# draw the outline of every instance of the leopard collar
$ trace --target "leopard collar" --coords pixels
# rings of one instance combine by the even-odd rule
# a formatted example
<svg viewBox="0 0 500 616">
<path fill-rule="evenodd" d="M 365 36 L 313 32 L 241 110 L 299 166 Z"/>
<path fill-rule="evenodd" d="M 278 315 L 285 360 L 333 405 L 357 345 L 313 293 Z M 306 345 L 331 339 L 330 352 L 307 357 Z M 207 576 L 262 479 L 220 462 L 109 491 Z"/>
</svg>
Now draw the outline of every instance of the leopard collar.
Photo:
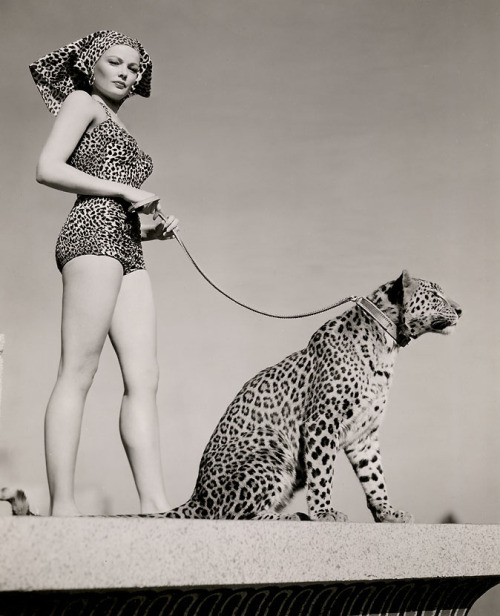
<svg viewBox="0 0 500 616">
<path fill-rule="evenodd" d="M 364 297 L 356 297 L 353 301 L 385 331 L 400 347 L 404 347 L 411 341 L 412 337 L 407 326 L 404 322 L 400 325 L 395 323 L 371 301 Z"/>
</svg>

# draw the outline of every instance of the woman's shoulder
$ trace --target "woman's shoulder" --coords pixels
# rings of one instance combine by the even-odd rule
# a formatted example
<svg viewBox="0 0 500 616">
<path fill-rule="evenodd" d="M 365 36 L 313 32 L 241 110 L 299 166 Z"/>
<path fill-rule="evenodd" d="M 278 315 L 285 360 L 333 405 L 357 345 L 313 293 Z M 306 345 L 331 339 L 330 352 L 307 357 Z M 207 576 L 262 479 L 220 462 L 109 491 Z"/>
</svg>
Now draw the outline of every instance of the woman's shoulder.
<svg viewBox="0 0 500 616">
<path fill-rule="evenodd" d="M 100 108 L 99 104 L 90 96 L 90 94 L 82 90 L 75 90 L 68 95 L 62 104 L 59 115 L 74 114 L 85 116 L 89 118 L 92 118 L 98 115 Z"/>
</svg>

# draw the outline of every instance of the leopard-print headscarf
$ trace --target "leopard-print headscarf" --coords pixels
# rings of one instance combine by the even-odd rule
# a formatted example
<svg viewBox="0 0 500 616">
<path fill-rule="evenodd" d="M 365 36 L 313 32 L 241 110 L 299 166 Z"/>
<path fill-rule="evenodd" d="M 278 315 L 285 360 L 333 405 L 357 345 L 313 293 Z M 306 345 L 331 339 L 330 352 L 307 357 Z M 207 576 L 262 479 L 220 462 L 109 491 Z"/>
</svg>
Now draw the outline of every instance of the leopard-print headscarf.
<svg viewBox="0 0 500 616">
<path fill-rule="evenodd" d="M 150 96 L 151 89 L 152 67 L 151 59 L 139 41 L 114 31 L 103 30 L 91 34 L 44 56 L 29 66 L 34 81 L 47 107 L 52 114 L 57 115 L 63 102 L 68 95 L 75 90 L 85 90 L 90 92 L 94 66 L 104 52 L 114 45 L 126 45 L 138 51 L 140 58 L 140 65 L 137 79 L 132 88 L 129 95 L 136 94 L 146 97 Z"/>
</svg>

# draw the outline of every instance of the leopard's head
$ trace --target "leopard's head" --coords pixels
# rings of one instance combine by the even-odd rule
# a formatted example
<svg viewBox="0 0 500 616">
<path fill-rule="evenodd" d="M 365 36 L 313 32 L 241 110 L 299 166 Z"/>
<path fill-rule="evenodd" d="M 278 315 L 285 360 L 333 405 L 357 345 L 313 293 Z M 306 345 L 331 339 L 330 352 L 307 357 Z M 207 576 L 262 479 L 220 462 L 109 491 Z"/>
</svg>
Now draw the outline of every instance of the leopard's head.
<svg viewBox="0 0 500 616">
<path fill-rule="evenodd" d="M 403 345 L 411 339 L 415 339 L 425 333 L 432 332 L 447 335 L 453 332 L 462 313 L 460 306 L 448 297 L 437 283 L 411 277 L 405 269 L 400 277 L 394 281 L 388 291 L 388 298 L 394 304 L 399 306 L 399 332 Z"/>
</svg>

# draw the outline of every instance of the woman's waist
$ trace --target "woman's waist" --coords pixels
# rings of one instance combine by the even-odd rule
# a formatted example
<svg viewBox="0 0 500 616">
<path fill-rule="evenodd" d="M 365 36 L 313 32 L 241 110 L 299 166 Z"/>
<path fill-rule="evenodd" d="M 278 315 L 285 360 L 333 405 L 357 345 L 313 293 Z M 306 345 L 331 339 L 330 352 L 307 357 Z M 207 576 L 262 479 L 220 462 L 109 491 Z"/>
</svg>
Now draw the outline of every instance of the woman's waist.
<svg viewBox="0 0 500 616">
<path fill-rule="evenodd" d="M 134 226 L 140 225 L 140 217 L 137 211 L 133 210 L 129 212 L 130 203 L 122 199 L 118 198 L 103 196 L 98 196 L 78 195 L 67 216 L 67 223 L 71 224 L 75 221 L 79 221 L 85 225 L 85 221 L 93 228 L 94 225 L 103 225 L 119 223 L 120 225 L 127 224 Z"/>
<path fill-rule="evenodd" d="M 105 215 L 106 211 L 124 218 L 138 217 L 138 213 L 134 211 L 128 212 L 131 205 L 128 201 L 118 197 L 104 196 L 95 196 L 78 194 L 76 199 L 72 207 L 71 211 L 77 210 L 84 211 L 86 210 L 90 213 L 96 214 L 101 213 Z"/>
<path fill-rule="evenodd" d="M 73 205 L 82 204 L 99 203 L 104 204 L 108 204 L 125 209 L 127 209 L 130 205 L 127 201 L 121 198 L 117 197 L 107 196 L 93 195 L 77 194 L 77 197 Z"/>
</svg>

